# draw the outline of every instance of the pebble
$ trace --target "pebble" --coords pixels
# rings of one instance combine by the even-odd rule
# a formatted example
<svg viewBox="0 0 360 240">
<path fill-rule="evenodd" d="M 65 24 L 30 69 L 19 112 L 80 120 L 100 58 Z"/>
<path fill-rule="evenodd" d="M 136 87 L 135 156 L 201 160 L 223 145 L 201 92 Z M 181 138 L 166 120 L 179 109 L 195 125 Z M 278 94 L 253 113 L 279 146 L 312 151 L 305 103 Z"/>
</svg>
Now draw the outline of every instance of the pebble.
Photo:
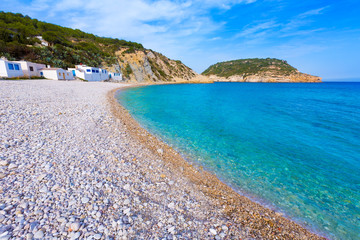
<svg viewBox="0 0 360 240">
<path fill-rule="evenodd" d="M 33 239 L 34 235 L 32 233 L 28 233 L 27 235 L 26 233 L 26 239 L 29 240 Z"/>
<path fill-rule="evenodd" d="M 9 162 L 5 160 L 1 160 L 3 161 L 0 161 L 0 166 L 6 166 L 10 163 Z"/>
<path fill-rule="evenodd" d="M 73 231 L 78 231 L 80 227 L 80 223 L 79 222 L 75 222 L 70 225 L 72 226 L 70 226 Z"/>
<path fill-rule="evenodd" d="M 80 232 L 76 232 L 72 234 L 70 238 L 72 240 L 78 239 L 80 237 L 81 233 Z"/>
<path fill-rule="evenodd" d="M 168 228 L 168 232 L 174 234 L 175 230 L 175 228 L 176 227 L 172 226 Z"/>
<path fill-rule="evenodd" d="M 38 231 L 34 234 L 34 238 L 37 239 L 42 239 L 44 236 L 44 232 L 41 230 Z"/>
<path fill-rule="evenodd" d="M 217 235 L 217 231 L 215 229 L 211 228 L 209 230 L 212 235 Z"/>
<path fill-rule="evenodd" d="M 42 193 L 47 193 L 48 191 L 47 187 L 45 186 L 44 186 L 38 191 Z"/>
<path fill-rule="evenodd" d="M 46 176 L 48 174 L 41 174 L 41 175 L 37 177 L 38 182 L 39 181 L 43 180 Z"/>
<path fill-rule="evenodd" d="M 101 238 L 101 234 L 96 234 L 92 236 L 94 237 L 92 238 L 96 239 L 100 239 Z"/>
<path fill-rule="evenodd" d="M 8 165 L 8 169 L 10 170 L 14 169 L 18 167 L 16 164 L 10 163 L 12 164 Z"/>
<path fill-rule="evenodd" d="M 132 209 L 128 208 L 124 210 L 124 214 L 129 215 L 129 214 L 131 210 Z"/>
<path fill-rule="evenodd" d="M 84 204 L 88 203 L 90 199 L 87 197 L 85 197 L 81 199 L 81 202 Z"/>
<path fill-rule="evenodd" d="M 6 231 L 0 234 L 0 240 L 7 240 L 12 236 Z"/>
</svg>

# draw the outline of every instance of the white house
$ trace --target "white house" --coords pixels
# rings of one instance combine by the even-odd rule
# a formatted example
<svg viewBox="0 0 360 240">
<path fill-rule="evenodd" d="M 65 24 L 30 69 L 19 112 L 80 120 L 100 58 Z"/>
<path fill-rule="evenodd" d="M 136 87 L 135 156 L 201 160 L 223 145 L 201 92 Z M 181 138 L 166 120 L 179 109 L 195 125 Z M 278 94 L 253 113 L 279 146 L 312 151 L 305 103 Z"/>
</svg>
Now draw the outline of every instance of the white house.
<svg viewBox="0 0 360 240">
<path fill-rule="evenodd" d="M 49 43 L 48 42 L 44 40 L 42 36 L 36 36 L 37 39 L 38 37 L 39 41 L 40 39 L 41 45 L 45 46 L 49 46 Z"/>
<path fill-rule="evenodd" d="M 118 81 L 122 81 L 123 80 L 122 75 L 123 74 L 119 73 L 109 72 L 109 78 L 112 80 Z"/>
<path fill-rule="evenodd" d="M 16 62 L 5 60 L 7 59 L 0 59 L 0 77 L 10 78 L 19 77 L 23 77 L 24 75 L 20 64 Z"/>
<path fill-rule="evenodd" d="M 23 72 L 24 77 L 25 76 L 30 77 L 34 76 L 39 77 L 41 76 L 40 71 L 40 69 L 42 69 L 46 67 L 46 65 L 42 64 L 34 63 L 26 61 L 15 61 L 15 62 L 20 64 Z"/>
<path fill-rule="evenodd" d="M 44 68 L 40 70 L 40 75 L 43 76 L 48 79 L 59 80 L 73 80 L 74 78 L 71 72 L 60 68 Z"/>
<path fill-rule="evenodd" d="M 75 76 L 88 81 L 101 81 L 108 80 L 109 78 L 109 74 L 107 70 L 99 68 L 91 67 L 84 65 L 76 65 L 75 68 L 68 68 L 68 70 L 72 72 L 73 76 L 75 77 Z"/>
</svg>

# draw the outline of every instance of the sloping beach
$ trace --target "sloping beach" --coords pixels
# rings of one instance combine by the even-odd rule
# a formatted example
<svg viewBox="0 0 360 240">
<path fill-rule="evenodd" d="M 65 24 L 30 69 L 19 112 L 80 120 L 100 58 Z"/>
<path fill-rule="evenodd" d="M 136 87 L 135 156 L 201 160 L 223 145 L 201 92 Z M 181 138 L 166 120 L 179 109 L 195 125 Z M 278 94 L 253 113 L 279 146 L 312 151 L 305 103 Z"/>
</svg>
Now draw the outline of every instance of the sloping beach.
<svg viewBox="0 0 360 240">
<path fill-rule="evenodd" d="M 233 239 L 323 239 L 276 213 L 238 194 L 211 174 L 189 164 L 175 151 L 152 136 L 135 122 L 123 107 L 118 104 L 114 97 L 116 89 L 130 86 L 126 84 L 71 82 L 40 80 L 32 81 L 0 81 L 0 229 L 1 239 L 18 238 L 23 237 L 27 239 L 38 238 L 85 239 Z"/>
</svg>

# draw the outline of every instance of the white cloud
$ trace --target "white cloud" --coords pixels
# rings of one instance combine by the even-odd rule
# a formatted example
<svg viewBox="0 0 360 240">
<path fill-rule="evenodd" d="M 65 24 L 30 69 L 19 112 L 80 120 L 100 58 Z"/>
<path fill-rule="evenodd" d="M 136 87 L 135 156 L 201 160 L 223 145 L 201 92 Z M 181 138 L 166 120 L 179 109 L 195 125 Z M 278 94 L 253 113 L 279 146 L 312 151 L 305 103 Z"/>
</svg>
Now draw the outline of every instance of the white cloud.
<svg viewBox="0 0 360 240">
<path fill-rule="evenodd" d="M 280 24 L 273 20 L 271 20 L 263 22 L 245 26 L 243 30 L 234 37 L 236 38 L 241 37 L 254 38 L 265 35 L 266 33 L 275 28 L 279 26 Z"/>
<path fill-rule="evenodd" d="M 322 14 L 324 13 L 322 12 L 330 6 L 325 6 L 325 7 L 314 9 L 307 11 L 299 15 L 300 18 L 304 18 L 310 16 Z"/>
<path fill-rule="evenodd" d="M 251 24 L 246 25 L 240 33 L 236 34 L 234 38 L 246 38 L 252 40 L 247 40 L 247 43 L 258 43 L 266 39 L 288 37 L 298 36 L 312 34 L 326 30 L 327 29 L 321 28 L 312 28 L 311 25 L 314 21 L 311 17 L 322 14 L 325 9 L 329 8 L 329 5 L 324 7 L 310 10 L 290 18 L 284 21 L 284 19 L 281 23 L 274 19 L 266 20 L 261 22 L 257 21 Z"/>
</svg>

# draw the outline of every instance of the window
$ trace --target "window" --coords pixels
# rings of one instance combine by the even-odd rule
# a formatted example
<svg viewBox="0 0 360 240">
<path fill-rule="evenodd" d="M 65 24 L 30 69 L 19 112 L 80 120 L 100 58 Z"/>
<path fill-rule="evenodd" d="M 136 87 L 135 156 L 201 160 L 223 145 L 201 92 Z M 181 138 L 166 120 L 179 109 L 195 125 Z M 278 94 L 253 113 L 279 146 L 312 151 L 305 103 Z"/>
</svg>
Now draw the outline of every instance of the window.
<svg viewBox="0 0 360 240">
<path fill-rule="evenodd" d="M 96 70 L 92 69 L 92 72 L 95 73 L 95 71 Z"/>
<path fill-rule="evenodd" d="M 9 70 L 14 70 L 14 65 L 10 63 L 8 64 Z"/>
<path fill-rule="evenodd" d="M 99 73 L 99 70 L 96 70 L 96 73 Z"/>
<path fill-rule="evenodd" d="M 31 65 L 29 68 L 30 71 L 34 71 L 34 69 Z"/>
<path fill-rule="evenodd" d="M 86 69 L 86 72 L 91 72 L 91 70 L 90 69 Z"/>
<path fill-rule="evenodd" d="M 40 72 L 40 75 L 43 76 L 43 72 Z"/>
<path fill-rule="evenodd" d="M 18 64 L 14 64 L 15 70 L 20 70 L 20 68 Z"/>
</svg>

